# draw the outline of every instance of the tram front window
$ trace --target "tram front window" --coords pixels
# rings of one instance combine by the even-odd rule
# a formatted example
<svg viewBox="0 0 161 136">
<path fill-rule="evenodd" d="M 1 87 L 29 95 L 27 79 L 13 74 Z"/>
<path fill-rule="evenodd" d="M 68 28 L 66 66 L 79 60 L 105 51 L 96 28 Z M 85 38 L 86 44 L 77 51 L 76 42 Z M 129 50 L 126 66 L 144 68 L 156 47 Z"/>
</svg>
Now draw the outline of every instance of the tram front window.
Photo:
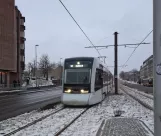
<svg viewBox="0 0 161 136">
<path fill-rule="evenodd" d="M 70 69 L 72 70 L 69 69 L 65 71 L 65 84 L 89 84 L 90 82 L 90 69 Z"/>
</svg>

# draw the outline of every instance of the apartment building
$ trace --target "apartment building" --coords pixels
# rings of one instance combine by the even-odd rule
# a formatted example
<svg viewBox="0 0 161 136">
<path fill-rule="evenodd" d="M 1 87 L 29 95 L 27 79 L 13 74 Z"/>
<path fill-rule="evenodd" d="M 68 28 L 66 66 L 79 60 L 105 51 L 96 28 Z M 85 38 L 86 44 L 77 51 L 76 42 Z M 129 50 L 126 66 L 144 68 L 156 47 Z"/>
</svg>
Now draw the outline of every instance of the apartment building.
<svg viewBox="0 0 161 136">
<path fill-rule="evenodd" d="M 15 1 L 13 0 L 0 0 L 0 85 L 4 85 L 8 86 L 13 83 L 14 80 L 17 81 L 19 80 L 21 83 L 24 67 L 25 69 L 25 32 L 24 34 L 25 28 L 24 24 L 25 20 L 25 16 L 24 18 L 21 13 L 15 5 Z"/>
<path fill-rule="evenodd" d="M 146 59 L 143 63 L 143 64 L 140 68 L 140 78 L 143 79 L 153 78 L 153 55 L 152 55 Z"/>
</svg>

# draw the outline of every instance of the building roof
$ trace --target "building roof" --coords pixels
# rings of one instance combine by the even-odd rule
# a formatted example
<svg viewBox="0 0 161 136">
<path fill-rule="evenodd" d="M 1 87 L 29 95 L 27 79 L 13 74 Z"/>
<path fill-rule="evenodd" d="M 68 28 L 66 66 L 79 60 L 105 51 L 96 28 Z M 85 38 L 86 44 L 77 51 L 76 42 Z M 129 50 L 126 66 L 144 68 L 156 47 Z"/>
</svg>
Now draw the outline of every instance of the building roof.
<svg viewBox="0 0 161 136">
<path fill-rule="evenodd" d="M 146 59 L 143 63 L 143 64 L 150 60 L 152 57 L 153 59 L 153 55 L 152 55 Z"/>
</svg>

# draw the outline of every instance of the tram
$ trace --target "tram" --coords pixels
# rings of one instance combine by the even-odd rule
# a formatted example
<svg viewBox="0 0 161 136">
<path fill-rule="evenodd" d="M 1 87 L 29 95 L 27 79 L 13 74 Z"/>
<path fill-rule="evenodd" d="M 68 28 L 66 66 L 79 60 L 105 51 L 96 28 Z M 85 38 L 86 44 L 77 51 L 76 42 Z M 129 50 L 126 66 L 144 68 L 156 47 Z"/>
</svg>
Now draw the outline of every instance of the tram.
<svg viewBox="0 0 161 136">
<path fill-rule="evenodd" d="M 81 106 L 82 105 L 92 105 L 100 102 L 104 99 L 108 92 L 108 86 L 107 88 L 108 82 L 108 76 L 109 72 L 108 70 L 102 63 L 99 59 L 100 58 L 90 57 L 76 57 L 74 58 L 69 58 L 65 59 L 64 63 L 63 74 L 63 93 L 61 99 L 62 103 L 65 105 Z"/>
</svg>

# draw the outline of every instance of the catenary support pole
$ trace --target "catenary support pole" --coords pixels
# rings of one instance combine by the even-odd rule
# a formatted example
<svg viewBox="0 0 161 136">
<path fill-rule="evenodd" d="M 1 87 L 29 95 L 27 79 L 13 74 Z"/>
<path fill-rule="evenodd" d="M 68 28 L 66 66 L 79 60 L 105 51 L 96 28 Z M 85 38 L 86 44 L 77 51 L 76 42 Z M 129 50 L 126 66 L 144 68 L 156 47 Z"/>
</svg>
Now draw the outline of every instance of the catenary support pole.
<svg viewBox="0 0 161 136">
<path fill-rule="evenodd" d="M 114 80 L 115 84 L 114 82 L 115 86 L 115 94 L 118 94 L 118 36 L 117 38 L 118 34 L 116 31 L 114 34 L 114 54 L 115 58 L 114 67 Z"/>
<path fill-rule="evenodd" d="M 161 134 L 161 0 L 154 0 L 153 3 L 153 36 L 153 69 L 154 80 L 153 84 L 154 98 L 154 135 L 156 136 L 160 136 Z"/>
</svg>

